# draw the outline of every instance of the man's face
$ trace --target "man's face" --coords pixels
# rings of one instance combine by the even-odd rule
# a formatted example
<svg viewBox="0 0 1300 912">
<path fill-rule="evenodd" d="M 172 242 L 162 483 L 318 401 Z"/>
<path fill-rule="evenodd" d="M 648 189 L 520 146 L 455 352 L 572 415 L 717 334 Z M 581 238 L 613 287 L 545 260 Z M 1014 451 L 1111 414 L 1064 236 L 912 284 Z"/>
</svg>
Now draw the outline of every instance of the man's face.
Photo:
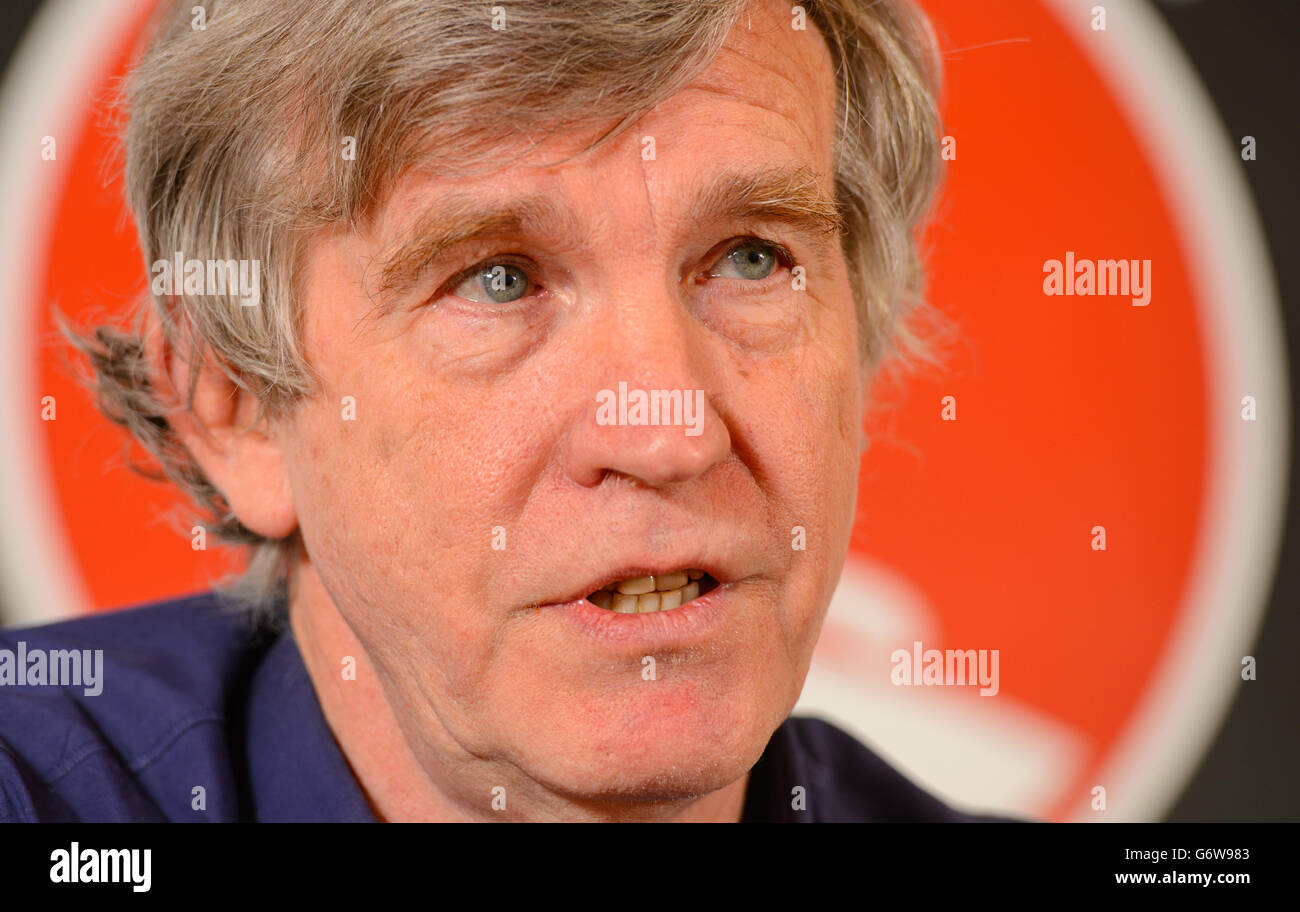
<svg viewBox="0 0 1300 912">
<path fill-rule="evenodd" d="M 604 147 L 557 165 L 596 133 L 561 134 L 500 170 L 463 180 L 412 170 L 398 182 L 365 231 L 324 236 L 310 250 L 304 288 L 304 345 L 324 391 L 303 404 L 281 434 L 297 515 L 313 570 L 373 664 L 401 730 L 430 777 L 448 791 L 467 768 L 485 768 L 572 799 L 668 800 L 712 792 L 742 777 L 797 700 L 848 543 L 856 490 L 861 402 L 856 319 L 839 239 L 771 202 L 770 193 L 737 194 L 747 178 L 812 177 L 803 191 L 833 200 L 834 80 L 829 56 L 816 30 L 793 31 L 784 6 L 754 8 L 708 72 Z M 653 613 L 619 613 L 583 599 L 609 582 L 654 574 L 661 585 L 686 569 L 706 572 L 699 599 Z M 620 383 L 629 391 L 676 391 L 703 410 L 660 425 L 616 424 Z M 434 250 L 427 242 L 447 228 L 487 232 Z M 467 210 L 522 210 L 518 217 L 470 217 Z"/>
</svg>

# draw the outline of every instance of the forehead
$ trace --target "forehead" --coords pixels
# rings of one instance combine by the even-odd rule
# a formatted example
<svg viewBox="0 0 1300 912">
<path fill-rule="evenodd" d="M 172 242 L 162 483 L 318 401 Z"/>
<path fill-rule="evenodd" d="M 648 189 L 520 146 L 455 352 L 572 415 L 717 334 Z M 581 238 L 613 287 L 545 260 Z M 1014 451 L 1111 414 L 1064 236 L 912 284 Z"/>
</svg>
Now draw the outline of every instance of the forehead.
<svg viewBox="0 0 1300 912">
<path fill-rule="evenodd" d="M 802 135 L 811 146 L 829 151 L 833 141 L 836 93 L 836 81 L 831 54 L 821 33 L 810 20 L 803 29 L 796 29 L 789 5 L 777 2 L 755 2 L 732 29 L 716 59 L 684 92 L 664 105 L 702 93 L 721 97 L 745 108 L 753 121 L 780 123 Z M 757 112 L 767 111 L 766 118 Z"/>
<path fill-rule="evenodd" d="M 594 162 L 630 152 L 641 160 L 647 138 L 655 139 L 657 164 L 646 168 L 646 179 L 658 183 L 649 173 L 673 161 L 693 173 L 692 181 L 704 182 L 715 173 L 735 171 L 738 164 L 752 165 L 753 169 L 798 168 L 819 172 L 828 191 L 833 187 L 832 177 L 836 99 L 836 82 L 831 55 L 820 32 L 810 20 L 804 29 L 795 29 L 788 5 L 760 0 L 742 14 L 712 63 L 686 87 L 647 112 L 612 146 L 623 151 L 589 153 L 589 147 L 607 126 L 558 131 L 530 144 L 534 147 L 501 168 L 466 177 L 439 176 L 437 161 L 415 164 L 395 182 L 375 228 L 409 228 L 441 196 L 474 187 L 474 191 L 507 194 L 530 188 L 561 194 L 577 186 Z M 685 190 L 685 174 L 677 178 L 661 177 L 677 191 Z M 589 172 L 585 180 L 599 179 Z"/>
</svg>

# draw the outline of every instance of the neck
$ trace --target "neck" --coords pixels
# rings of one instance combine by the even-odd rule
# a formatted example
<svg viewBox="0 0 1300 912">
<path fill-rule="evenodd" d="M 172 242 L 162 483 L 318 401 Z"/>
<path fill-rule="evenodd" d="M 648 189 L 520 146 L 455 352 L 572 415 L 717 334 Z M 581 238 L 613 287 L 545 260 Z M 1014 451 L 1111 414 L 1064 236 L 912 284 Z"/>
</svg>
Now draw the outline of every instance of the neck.
<svg viewBox="0 0 1300 912">
<path fill-rule="evenodd" d="M 432 738 L 406 735 L 368 654 L 326 591 L 309 560 L 303 556 L 296 568 L 289 603 L 290 625 L 326 720 L 378 820 L 431 822 L 523 820 L 698 822 L 737 822 L 742 816 L 748 775 L 717 791 L 692 798 L 669 802 L 626 802 L 591 796 L 558 795 L 531 779 L 524 770 L 502 760 L 483 759 L 459 750 L 445 731 Z M 503 811 L 493 812 L 482 796 L 493 795 L 499 786 L 507 797 Z M 449 749 L 432 758 L 412 744 L 449 744 Z M 345 663 L 348 656 L 353 660 L 352 672 Z"/>
</svg>

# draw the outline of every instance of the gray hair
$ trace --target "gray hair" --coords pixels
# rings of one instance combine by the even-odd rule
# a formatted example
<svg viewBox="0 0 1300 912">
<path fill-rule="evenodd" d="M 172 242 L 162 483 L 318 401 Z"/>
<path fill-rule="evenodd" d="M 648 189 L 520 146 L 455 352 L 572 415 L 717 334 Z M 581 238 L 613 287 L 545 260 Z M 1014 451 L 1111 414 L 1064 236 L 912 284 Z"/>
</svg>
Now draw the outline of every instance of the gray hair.
<svg viewBox="0 0 1300 912">
<path fill-rule="evenodd" d="M 143 57 L 125 84 L 126 187 L 147 265 L 182 250 L 187 258 L 261 260 L 261 306 L 249 307 L 220 294 L 149 294 L 128 325 L 63 331 L 91 361 L 100 411 L 132 434 L 203 511 L 206 528 L 221 541 L 249 547 L 249 565 L 240 578 L 216 587 L 227 598 L 258 610 L 284 599 L 299 534 L 271 540 L 243 526 L 176 434 L 167 417 L 172 408 L 192 408 L 198 373 L 209 361 L 259 401 L 258 423 L 284 416 L 315 384 L 300 346 L 299 284 L 306 239 L 329 224 L 360 225 L 404 166 L 419 160 L 450 175 L 504 147 L 486 123 L 517 139 L 544 128 L 607 127 L 593 148 L 704 72 L 748 6 L 745 0 L 515 0 L 501 7 L 450 0 L 208 0 L 201 29 L 189 0 L 160 9 Z M 835 190 L 843 227 L 841 239 L 861 328 L 864 364 L 873 371 L 888 358 L 909 367 L 932 356 L 907 319 L 924 306 L 918 236 L 940 183 L 937 45 L 927 20 L 908 0 L 811 0 L 791 9 L 791 24 L 804 15 L 826 39 L 837 78 Z M 193 368 L 185 405 L 165 402 L 152 385 L 142 332 L 151 308 L 169 346 Z M 354 160 L 339 154 L 352 137 Z M 491 27 L 502 9 L 505 29 Z"/>
</svg>

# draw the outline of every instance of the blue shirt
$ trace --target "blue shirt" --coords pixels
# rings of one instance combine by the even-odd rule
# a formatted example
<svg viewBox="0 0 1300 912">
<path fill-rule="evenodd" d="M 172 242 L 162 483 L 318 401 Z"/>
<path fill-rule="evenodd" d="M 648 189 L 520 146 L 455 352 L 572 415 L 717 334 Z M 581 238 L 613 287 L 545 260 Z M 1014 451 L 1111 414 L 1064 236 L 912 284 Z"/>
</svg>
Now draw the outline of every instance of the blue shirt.
<svg viewBox="0 0 1300 912">
<path fill-rule="evenodd" d="M 41 627 L 0 632 L 0 650 L 9 650 L 9 681 L 0 685 L 0 821 L 375 821 L 375 817 L 325 719 L 291 631 L 284 624 L 255 626 L 209 593 Z M 743 817 L 744 821 L 963 821 L 987 819 L 958 812 L 916 786 L 849 735 L 821 720 L 790 717 L 779 727 L 750 776 Z M 103 650 L 101 692 L 79 685 L 18 683 L 11 677 L 20 650 L 29 656 L 38 650 Z M 802 786 L 804 807 L 796 809 L 795 786 Z"/>
</svg>

